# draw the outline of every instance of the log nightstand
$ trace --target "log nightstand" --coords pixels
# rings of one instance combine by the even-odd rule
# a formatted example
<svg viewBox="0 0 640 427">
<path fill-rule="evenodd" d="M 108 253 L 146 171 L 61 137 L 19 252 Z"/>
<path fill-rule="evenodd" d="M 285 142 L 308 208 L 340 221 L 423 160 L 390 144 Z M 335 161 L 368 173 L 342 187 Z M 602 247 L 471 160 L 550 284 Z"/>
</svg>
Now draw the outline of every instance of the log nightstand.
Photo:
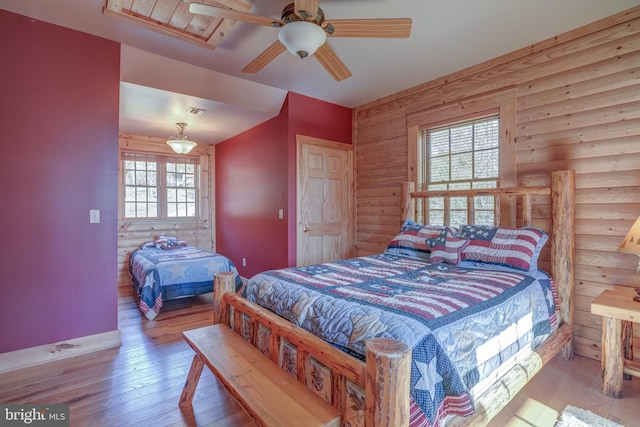
<svg viewBox="0 0 640 427">
<path fill-rule="evenodd" d="M 617 398 L 622 397 L 623 374 L 640 377 L 640 363 L 625 359 L 626 352 L 628 359 L 632 359 L 632 342 L 633 338 L 632 327 L 632 322 L 640 322 L 640 302 L 632 300 L 636 294 L 633 288 L 622 287 L 618 290 L 605 290 L 591 303 L 591 313 L 603 316 L 602 329 L 602 350 L 601 359 L 603 372 L 602 377 L 602 390 L 604 394 Z"/>
</svg>

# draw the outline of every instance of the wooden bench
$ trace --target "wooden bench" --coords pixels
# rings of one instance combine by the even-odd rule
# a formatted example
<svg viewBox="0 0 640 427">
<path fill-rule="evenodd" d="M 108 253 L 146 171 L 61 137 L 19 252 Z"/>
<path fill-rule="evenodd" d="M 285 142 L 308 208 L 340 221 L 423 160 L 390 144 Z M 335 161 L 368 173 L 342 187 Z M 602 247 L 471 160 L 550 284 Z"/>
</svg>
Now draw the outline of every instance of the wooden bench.
<svg viewBox="0 0 640 427">
<path fill-rule="evenodd" d="M 224 386 L 238 402 L 255 420 L 259 426 L 339 426 L 341 419 L 339 411 L 316 395 L 304 385 L 283 370 L 223 323 L 200 328 L 183 332 L 183 337 L 196 353 L 191 366 L 179 403 L 180 408 L 190 406 L 204 365 L 206 364 Z"/>
</svg>

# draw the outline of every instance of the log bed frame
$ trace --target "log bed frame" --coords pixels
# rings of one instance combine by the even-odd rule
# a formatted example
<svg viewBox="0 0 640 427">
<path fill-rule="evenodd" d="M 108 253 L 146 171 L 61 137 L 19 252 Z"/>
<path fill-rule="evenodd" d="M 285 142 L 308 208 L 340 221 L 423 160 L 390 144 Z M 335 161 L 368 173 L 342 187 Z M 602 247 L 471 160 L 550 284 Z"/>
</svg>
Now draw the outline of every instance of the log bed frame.
<svg viewBox="0 0 640 427">
<path fill-rule="evenodd" d="M 225 323 L 278 365 L 286 369 L 301 382 L 311 388 L 311 361 L 319 362 L 330 371 L 330 393 L 324 396 L 342 415 L 342 426 L 347 421 L 367 426 L 408 426 L 411 352 L 406 344 L 392 339 L 376 338 L 367 343 L 366 363 L 344 353 L 318 338 L 265 309 L 254 304 L 234 293 L 234 273 L 227 272 L 216 274 L 214 290 L 214 323 Z M 571 170 L 552 172 L 550 187 L 520 187 L 442 192 L 414 192 L 411 183 L 403 184 L 402 211 L 404 219 L 413 217 L 414 201 L 419 198 L 487 195 L 521 197 L 523 225 L 530 225 L 532 198 L 536 196 L 551 196 L 551 221 L 553 230 L 549 230 L 551 246 L 551 273 L 558 290 L 560 326 L 542 345 L 509 371 L 480 396 L 474 396 L 476 411 L 470 417 L 451 417 L 446 426 L 485 426 L 539 370 L 556 355 L 564 359 L 571 359 L 573 354 L 572 327 L 573 323 L 574 265 L 575 173 Z M 288 349 L 295 348 L 294 366 L 283 367 L 283 352 L 285 342 Z M 361 408 L 354 408 L 352 397 L 354 388 L 359 388 L 365 395 Z"/>
</svg>

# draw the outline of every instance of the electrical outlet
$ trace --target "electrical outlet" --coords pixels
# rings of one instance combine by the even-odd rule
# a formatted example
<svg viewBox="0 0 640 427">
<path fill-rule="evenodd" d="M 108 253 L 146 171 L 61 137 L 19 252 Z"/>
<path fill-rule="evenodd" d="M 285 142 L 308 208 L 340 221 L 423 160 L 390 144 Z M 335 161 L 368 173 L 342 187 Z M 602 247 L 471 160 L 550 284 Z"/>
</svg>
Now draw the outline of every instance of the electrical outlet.
<svg viewBox="0 0 640 427">
<path fill-rule="evenodd" d="M 283 209 L 279 209 L 278 214 L 279 219 L 283 219 L 284 217 L 284 211 Z"/>
</svg>

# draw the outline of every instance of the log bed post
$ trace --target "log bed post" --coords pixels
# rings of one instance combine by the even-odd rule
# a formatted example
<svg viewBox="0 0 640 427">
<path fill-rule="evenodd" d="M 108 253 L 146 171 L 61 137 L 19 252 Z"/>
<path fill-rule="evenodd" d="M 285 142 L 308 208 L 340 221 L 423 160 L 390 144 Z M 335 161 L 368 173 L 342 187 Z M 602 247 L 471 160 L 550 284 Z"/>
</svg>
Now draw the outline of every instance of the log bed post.
<svg viewBox="0 0 640 427">
<path fill-rule="evenodd" d="M 415 183 L 411 182 L 403 182 L 401 188 L 401 207 L 402 211 L 401 213 L 401 217 L 404 221 L 408 219 L 415 220 L 415 202 L 409 194 L 415 191 Z"/>
<path fill-rule="evenodd" d="M 220 272 L 215 275 L 213 290 L 213 311 L 214 315 L 213 320 L 213 324 L 226 323 L 226 318 L 224 317 L 229 315 L 224 308 L 225 308 L 222 303 L 222 296 L 227 292 L 235 293 L 235 273 L 231 272 Z"/>
<path fill-rule="evenodd" d="M 376 338 L 369 340 L 366 344 L 366 379 L 365 402 L 365 427 L 408 427 L 410 410 L 411 348 L 405 343 L 391 338 Z"/>
<path fill-rule="evenodd" d="M 553 230 L 562 230 L 561 234 L 554 231 L 551 236 L 551 273 L 557 286 L 561 321 L 568 325 L 571 330 L 573 329 L 574 311 L 574 291 L 575 273 L 574 269 L 575 257 L 575 245 L 574 241 L 575 231 L 575 172 L 571 170 L 553 171 L 551 177 L 551 217 Z M 573 358 L 573 338 L 557 353 L 559 357 L 566 360 Z"/>
</svg>

